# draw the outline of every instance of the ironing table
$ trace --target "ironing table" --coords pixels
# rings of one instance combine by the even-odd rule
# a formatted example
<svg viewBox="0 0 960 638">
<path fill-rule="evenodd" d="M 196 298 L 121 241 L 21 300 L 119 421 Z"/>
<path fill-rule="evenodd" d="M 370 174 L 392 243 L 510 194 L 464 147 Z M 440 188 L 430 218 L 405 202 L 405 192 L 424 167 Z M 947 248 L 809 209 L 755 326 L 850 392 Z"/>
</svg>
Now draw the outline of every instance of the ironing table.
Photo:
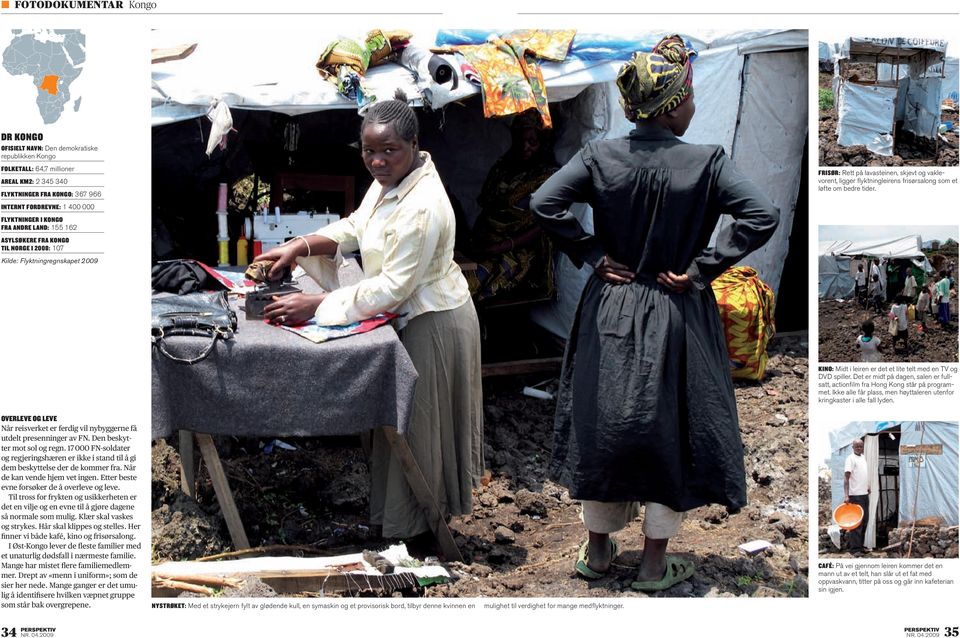
<svg viewBox="0 0 960 638">
<path fill-rule="evenodd" d="M 257 320 L 245 320 L 241 302 L 232 303 L 239 316 L 239 328 L 233 339 L 219 340 L 208 358 L 192 365 L 178 364 L 152 348 L 152 435 L 155 440 L 179 431 L 181 462 L 181 486 L 187 494 L 194 497 L 195 471 L 192 448 L 195 440 L 210 473 L 215 492 L 233 542 L 239 550 L 250 547 L 213 439 L 214 434 L 257 437 L 309 437 L 358 434 L 381 427 L 448 560 L 461 560 L 460 553 L 441 514 L 433 489 L 428 485 L 403 435 L 412 407 L 416 371 L 392 326 L 383 326 L 366 333 L 316 344 L 287 330 Z M 350 284 L 362 275 L 355 262 L 340 270 L 341 283 Z M 203 339 L 186 336 L 181 347 L 202 349 Z M 306 275 L 297 281 L 308 292 L 318 288 Z"/>
</svg>

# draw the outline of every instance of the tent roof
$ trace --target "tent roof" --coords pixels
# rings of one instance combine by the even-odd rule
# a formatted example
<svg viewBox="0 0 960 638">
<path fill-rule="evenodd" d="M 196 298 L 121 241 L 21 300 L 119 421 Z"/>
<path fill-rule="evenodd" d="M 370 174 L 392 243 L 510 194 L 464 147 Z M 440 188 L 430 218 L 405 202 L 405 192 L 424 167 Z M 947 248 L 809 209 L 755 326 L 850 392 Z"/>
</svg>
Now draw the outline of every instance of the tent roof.
<svg viewBox="0 0 960 638">
<path fill-rule="evenodd" d="M 824 244 L 830 242 L 821 242 L 819 254 L 834 254 L 851 257 L 857 257 L 861 256 L 893 259 L 922 258 L 926 257 L 922 251 L 922 239 L 920 235 L 909 235 L 903 237 L 855 242 L 843 241 L 831 242 L 835 245 L 832 250 L 825 250 Z"/>
<path fill-rule="evenodd" d="M 829 433 L 830 449 L 834 453 L 850 444 L 855 440 L 865 435 L 883 432 L 894 428 L 911 426 L 917 423 L 913 421 L 855 421 Z M 949 427 L 956 428 L 956 423 L 933 421 L 925 422 L 928 427 Z"/>
<path fill-rule="evenodd" d="M 196 42 L 196 51 L 183 59 L 154 64 L 152 70 L 152 124 L 156 126 L 203 116 L 214 99 L 224 100 L 231 108 L 265 110 L 295 115 L 333 109 L 356 109 L 356 103 L 339 95 L 332 84 L 320 78 L 314 65 L 325 43 L 339 37 L 337 33 L 292 32 L 280 39 L 263 37 L 255 32 L 165 30 L 152 31 L 152 48 L 160 50 Z M 578 34 L 567 60 L 563 63 L 543 63 L 542 69 L 550 101 L 560 101 L 574 97 L 589 85 L 612 81 L 629 51 L 650 48 L 664 33 L 657 30 L 620 35 Z M 479 88 L 460 78 L 458 89 L 450 91 L 450 84 L 436 85 L 427 78 L 416 79 L 411 71 L 394 62 L 369 69 L 365 77 L 368 90 L 382 99 L 389 99 L 399 87 L 418 105 L 423 89 L 431 89 L 431 106 L 437 108 L 479 93 Z M 713 31 L 684 35 L 700 50 L 735 47 L 741 54 L 806 47 L 806 32 L 799 30 L 759 30 L 720 33 Z M 410 46 L 428 49 L 436 45 L 437 31 L 433 29 L 414 33 Z"/>
<path fill-rule="evenodd" d="M 945 53 L 947 45 L 947 40 L 919 38 L 897 37 L 878 38 L 860 37 L 850 37 L 844 43 L 841 50 L 841 57 L 847 58 L 859 55 L 871 55 L 909 57 L 927 52 Z"/>
<path fill-rule="evenodd" d="M 846 249 L 854 243 L 847 240 L 837 240 L 829 241 L 820 241 L 818 245 L 818 256 L 833 255 L 843 255 Z"/>
</svg>

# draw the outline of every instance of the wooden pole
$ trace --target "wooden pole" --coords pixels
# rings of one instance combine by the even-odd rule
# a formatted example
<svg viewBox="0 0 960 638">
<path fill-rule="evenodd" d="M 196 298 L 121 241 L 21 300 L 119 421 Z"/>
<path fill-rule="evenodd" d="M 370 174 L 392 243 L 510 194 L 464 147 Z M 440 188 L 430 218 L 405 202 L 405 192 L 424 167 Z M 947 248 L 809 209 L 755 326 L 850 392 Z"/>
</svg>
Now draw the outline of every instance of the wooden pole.
<svg viewBox="0 0 960 638">
<path fill-rule="evenodd" d="M 392 451 L 396 456 L 407 480 L 426 516 L 428 523 L 437 539 L 446 560 L 463 562 L 463 558 L 443 517 L 434 493 L 428 484 L 405 438 L 393 428 L 383 426 L 382 430 L 387 439 Z"/>
<path fill-rule="evenodd" d="M 227 479 L 222 466 L 217 449 L 210 435 L 203 433 L 196 433 L 195 437 L 211 477 L 216 496 L 228 528 L 232 540 L 236 549 L 248 549 L 250 545 L 247 537 Z"/>
</svg>

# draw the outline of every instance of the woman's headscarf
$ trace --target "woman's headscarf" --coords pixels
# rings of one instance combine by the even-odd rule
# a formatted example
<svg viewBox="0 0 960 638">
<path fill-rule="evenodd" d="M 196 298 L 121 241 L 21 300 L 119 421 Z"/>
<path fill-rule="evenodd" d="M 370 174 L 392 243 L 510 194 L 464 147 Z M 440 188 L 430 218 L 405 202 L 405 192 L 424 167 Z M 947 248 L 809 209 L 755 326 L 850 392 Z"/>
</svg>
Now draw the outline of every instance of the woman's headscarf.
<svg viewBox="0 0 960 638">
<path fill-rule="evenodd" d="M 693 94 L 692 79 L 692 59 L 696 57 L 696 51 L 687 49 L 679 35 L 672 35 L 662 39 L 654 48 L 651 53 L 634 53 L 633 58 L 622 66 L 618 74 L 617 82 L 621 95 L 620 103 L 626 111 L 637 119 L 646 119 L 656 117 L 672 110 L 680 105 Z"/>
</svg>

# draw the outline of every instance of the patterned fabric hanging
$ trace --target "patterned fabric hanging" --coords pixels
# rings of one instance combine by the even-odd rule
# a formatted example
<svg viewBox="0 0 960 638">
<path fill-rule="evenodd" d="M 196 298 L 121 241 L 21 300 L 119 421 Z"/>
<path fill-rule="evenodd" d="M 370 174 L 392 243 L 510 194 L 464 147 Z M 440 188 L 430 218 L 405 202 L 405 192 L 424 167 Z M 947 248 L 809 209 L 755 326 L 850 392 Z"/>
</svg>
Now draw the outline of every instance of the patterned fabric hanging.
<svg viewBox="0 0 960 638">
<path fill-rule="evenodd" d="M 532 108 L 539 110 L 545 129 L 552 126 L 547 100 L 546 90 L 540 66 L 540 59 L 561 62 L 565 59 L 575 34 L 576 30 L 521 30 L 512 32 L 501 37 L 491 36 L 486 44 L 478 45 L 463 45 L 452 48 L 464 56 L 480 75 L 485 117 L 489 118 L 521 113 Z"/>
</svg>

